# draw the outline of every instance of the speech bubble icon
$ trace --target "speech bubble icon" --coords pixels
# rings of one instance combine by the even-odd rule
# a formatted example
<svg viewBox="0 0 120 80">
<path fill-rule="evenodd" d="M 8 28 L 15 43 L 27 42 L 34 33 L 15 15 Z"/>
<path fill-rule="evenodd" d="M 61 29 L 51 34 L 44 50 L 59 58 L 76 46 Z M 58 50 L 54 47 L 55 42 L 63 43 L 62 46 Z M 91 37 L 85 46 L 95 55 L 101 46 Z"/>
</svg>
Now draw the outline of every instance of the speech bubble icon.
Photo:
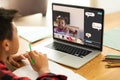
<svg viewBox="0 0 120 80">
<path fill-rule="evenodd" d="M 85 12 L 85 14 L 88 18 L 89 16 L 94 17 L 95 15 L 95 14 L 91 12 Z"/>
<path fill-rule="evenodd" d="M 100 23 L 93 22 L 92 24 L 92 28 L 99 30 L 98 31 L 102 29 L 102 24 Z"/>
<path fill-rule="evenodd" d="M 91 33 L 87 33 L 85 34 L 87 38 L 90 38 L 91 37 Z"/>
</svg>

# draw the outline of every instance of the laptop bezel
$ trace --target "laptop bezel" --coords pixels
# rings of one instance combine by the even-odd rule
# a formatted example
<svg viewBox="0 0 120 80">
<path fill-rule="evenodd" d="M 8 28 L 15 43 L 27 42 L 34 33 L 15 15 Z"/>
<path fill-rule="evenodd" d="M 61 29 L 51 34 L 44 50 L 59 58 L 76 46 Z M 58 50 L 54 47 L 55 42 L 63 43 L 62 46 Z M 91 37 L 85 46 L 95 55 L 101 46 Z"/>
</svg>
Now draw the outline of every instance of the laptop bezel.
<svg viewBox="0 0 120 80">
<path fill-rule="evenodd" d="M 87 48 L 85 47 L 89 48 L 96 49 L 100 51 L 104 50 L 103 49 L 103 39 L 104 25 L 104 9 L 100 8 L 96 8 L 83 6 L 79 6 L 67 4 L 56 3 L 52 3 L 52 25 L 53 35 L 53 39 L 57 40 L 58 41 L 63 41 L 63 42 L 75 45 L 84 47 Z M 102 23 L 101 36 L 101 43 L 100 48 L 92 47 L 93 46 L 84 45 L 72 42 L 71 42 L 64 40 L 54 37 L 54 28 L 53 15 L 54 17 L 53 12 L 53 7 L 54 5 L 63 6 L 71 7 L 80 8 L 93 10 L 97 10 L 102 11 L 103 15 L 102 16 Z"/>
</svg>

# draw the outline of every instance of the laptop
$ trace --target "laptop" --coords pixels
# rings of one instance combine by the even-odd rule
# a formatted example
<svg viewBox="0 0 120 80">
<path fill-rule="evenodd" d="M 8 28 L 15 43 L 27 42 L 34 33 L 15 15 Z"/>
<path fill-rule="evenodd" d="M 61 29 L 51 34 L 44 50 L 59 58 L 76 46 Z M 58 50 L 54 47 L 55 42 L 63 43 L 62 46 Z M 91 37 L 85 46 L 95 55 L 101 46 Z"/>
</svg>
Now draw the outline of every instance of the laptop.
<svg viewBox="0 0 120 80">
<path fill-rule="evenodd" d="M 93 8 L 89 7 L 79 6 L 64 4 L 56 3 L 52 3 L 52 21 L 53 25 L 52 26 L 53 34 L 53 38 L 45 41 L 42 43 L 34 47 L 35 49 L 40 51 L 41 52 L 46 53 L 49 59 L 56 62 L 73 68 L 77 69 L 81 67 L 87 63 L 101 53 L 103 45 L 103 30 L 104 14 L 104 10 L 99 8 Z M 65 26 L 62 26 L 63 25 Z"/>
</svg>

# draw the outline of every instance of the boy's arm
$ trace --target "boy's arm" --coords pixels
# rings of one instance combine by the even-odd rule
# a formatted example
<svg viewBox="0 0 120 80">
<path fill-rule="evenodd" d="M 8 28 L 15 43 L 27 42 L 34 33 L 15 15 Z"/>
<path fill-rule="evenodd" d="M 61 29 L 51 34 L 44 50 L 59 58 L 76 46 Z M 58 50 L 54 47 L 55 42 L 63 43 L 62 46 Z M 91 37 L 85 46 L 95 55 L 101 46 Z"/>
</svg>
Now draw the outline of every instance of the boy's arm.
<svg viewBox="0 0 120 80">
<path fill-rule="evenodd" d="M 51 73 L 47 73 L 45 74 L 44 74 L 38 78 L 36 79 L 39 80 L 47 80 L 45 79 L 54 80 L 67 80 L 67 77 L 63 75 L 58 75 Z"/>
<path fill-rule="evenodd" d="M 7 68 L 5 64 L 1 62 L 0 63 L 0 80 L 32 80 L 27 77 L 19 77 L 14 74 L 9 70 Z M 45 79 L 54 80 L 67 80 L 67 77 L 62 75 L 56 75 L 52 73 L 46 73 L 42 75 L 37 78 L 36 80 L 47 80 Z"/>
</svg>

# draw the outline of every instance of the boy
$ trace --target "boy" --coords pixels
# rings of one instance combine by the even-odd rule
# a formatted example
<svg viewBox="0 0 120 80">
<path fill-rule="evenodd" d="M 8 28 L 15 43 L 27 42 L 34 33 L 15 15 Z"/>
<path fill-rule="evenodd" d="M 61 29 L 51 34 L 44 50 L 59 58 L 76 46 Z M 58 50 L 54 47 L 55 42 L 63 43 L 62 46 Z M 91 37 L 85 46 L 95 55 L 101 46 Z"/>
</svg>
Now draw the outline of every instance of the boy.
<svg viewBox="0 0 120 80">
<path fill-rule="evenodd" d="M 18 39 L 17 30 L 15 25 L 12 21 L 15 16 L 15 14 L 18 12 L 15 10 L 9 10 L 1 8 L 0 9 L 0 80 L 30 80 L 29 78 L 25 77 L 19 77 L 14 74 L 9 70 L 8 70 L 6 65 L 7 59 L 11 63 L 16 66 L 20 66 L 20 64 L 16 61 L 19 61 L 25 58 L 25 57 L 28 58 L 29 62 L 31 63 L 32 61 L 31 62 L 31 57 L 35 60 L 35 64 L 33 65 L 31 64 L 32 68 L 39 73 L 40 76 L 35 80 L 65 80 L 67 79 L 66 76 L 62 75 L 58 75 L 51 73 L 50 72 L 48 64 L 48 60 L 46 55 L 41 53 L 37 54 L 39 53 L 35 51 L 31 51 L 26 54 L 20 55 L 15 55 L 17 52 L 19 47 L 19 43 Z"/>
</svg>

